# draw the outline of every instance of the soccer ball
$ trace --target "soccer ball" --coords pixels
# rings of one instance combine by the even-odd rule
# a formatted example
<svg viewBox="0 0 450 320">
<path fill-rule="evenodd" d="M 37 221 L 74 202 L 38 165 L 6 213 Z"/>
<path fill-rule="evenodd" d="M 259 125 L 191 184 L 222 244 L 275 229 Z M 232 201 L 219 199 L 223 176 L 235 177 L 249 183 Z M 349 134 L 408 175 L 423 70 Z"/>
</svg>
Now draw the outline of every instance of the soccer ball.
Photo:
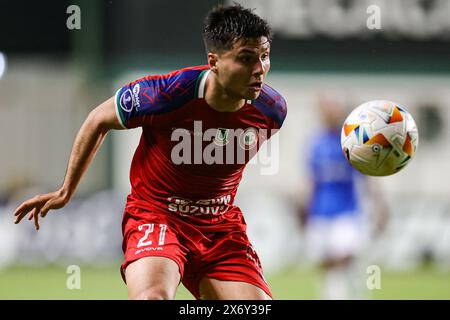
<svg viewBox="0 0 450 320">
<path fill-rule="evenodd" d="M 395 102 L 383 100 L 376 100 L 363 103 L 351 112 L 344 122 L 341 132 L 341 147 L 347 159 L 352 166 L 364 174 L 372 176 L 386 176 L 394 174 L 404 168 L 411 160 L 414 156 L 418 145 L 418 132 L 416 124 L 411 115 L 402 107 Z"/>
</svg>

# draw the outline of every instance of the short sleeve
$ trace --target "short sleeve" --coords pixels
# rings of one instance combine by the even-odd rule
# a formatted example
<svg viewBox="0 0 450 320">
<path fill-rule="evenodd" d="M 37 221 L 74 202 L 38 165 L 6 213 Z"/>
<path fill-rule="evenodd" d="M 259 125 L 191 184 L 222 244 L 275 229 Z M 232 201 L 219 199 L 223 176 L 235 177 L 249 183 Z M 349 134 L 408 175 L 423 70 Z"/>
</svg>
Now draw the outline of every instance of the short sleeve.
<svg viewBox="0 0 450 320">
<path fill-rule="evenodd" d="M 252 102 L 254 106 L 258 109 L 265 115 L 270 118 L 272 123 L 271 128 L 277 130 L 281 128 L 283 124 L 287 114 L 287 107 L 285 99 L 275 90 L 268 85 L 264 83 L 263 89 L 258 98 Z"/>
<path fill-rule="evenodd" d="M 124 86 L 117 91 L 115 96 L 116 112 L 118 118 L 123 127 L 128 128 L 133 128 L 150 124 L 151 120 L 151 116 L 155 111 L 163 102 L 161 99 L 161 92 L 164 92 L 167 82 L 159 76 L 152 76 L 139 79 Z"/>
<path fill-rule="evenodd" d="M 195 97 L 195 87 L 198 76 L 203 69 L 197 67 L 179 70 L 168 74 L 151 76 L 141 78 L 124 86 L 117 91 L 115 97 L 116 113 L 119 120 L 124 128 L 133 128 L 151 125 L 155 114 L 158 114 L 172 111 L 184 105 Z"/>
</svg>

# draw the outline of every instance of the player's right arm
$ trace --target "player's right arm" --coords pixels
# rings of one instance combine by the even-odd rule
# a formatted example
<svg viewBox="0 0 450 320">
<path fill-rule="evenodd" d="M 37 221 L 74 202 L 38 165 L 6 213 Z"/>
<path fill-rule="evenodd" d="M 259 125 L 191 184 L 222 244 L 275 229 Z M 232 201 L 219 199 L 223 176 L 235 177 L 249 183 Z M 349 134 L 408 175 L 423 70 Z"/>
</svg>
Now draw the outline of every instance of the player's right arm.
<svg viewBox="0 0 450 320">
<path fill-rule="evenodd" d="M 34 219 L 35 227 L 39 230 L 39 216 L 45 217 L 49 210 L 61 208 L 67 204 L 75 192 L 77 186 L 110 129 L 129 129 L 144 126 L 151 126 L 154 114 L 164 112 L 181 106 L 192 99 L 194 90 L 188 88 L 194 88 L 199 74 L 206 68 L 199 67 L 179 71 L 164 75 L 148 76 L 132 82 L 119 89 L 115 95 L 94 109 L 86 119 L 78 133 L 73 146 L 64 182 L 60 189 L 51 193 L 39 195 L 22 203 L 15 211 L 14 215 L 17 217 L 15 223 L 19 223 L 27 214 L 29 220 Z"/>
<path fill-rule="evenodd" d="M 36 229 L 39 230 L 39 216 L 45 217 L 49 210 L 62 208 L 66 205 L 74 194 L 77 187 L 83 175 L 92 161 L 97 151 L 103 142 L 108 132 L 112 129 L 124 129 L 116 114 L 115 96 L 107 100 L 91 111 L 81 127 L 75 139 L 72 149 L 63 185 L 57 191 L 45 194 L 38 195 L 24 202 L 18 206 L 14 213 L 16 219 L 15 224 L 19 223 L 28 213 L 28 220 L 34 219 Z"/>
</svg>

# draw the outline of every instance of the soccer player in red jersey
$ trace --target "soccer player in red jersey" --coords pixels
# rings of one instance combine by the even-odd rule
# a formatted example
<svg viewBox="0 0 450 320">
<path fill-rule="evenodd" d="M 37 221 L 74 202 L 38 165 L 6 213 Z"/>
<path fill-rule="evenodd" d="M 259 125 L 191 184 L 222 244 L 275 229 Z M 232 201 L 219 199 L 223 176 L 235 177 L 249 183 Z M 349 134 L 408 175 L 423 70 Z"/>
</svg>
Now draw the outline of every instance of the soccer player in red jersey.
<svg viewBox="0 0 450 320">
<path fill-rule="evenodd" d="M 263 276 L 260 261 L 247 236 L 244 215 L 233 202 L 245 166 L 263 142 L 267 140 L 281 127 L 286 115 L 286 103 L 281 95 L 264 83 L 270 64 L 271 29 L 266 22 L 250 10 L 235 5 L 216 7 L 208 13 L 204 24 L 203 37 L 206 48 L 208 65 L 182 69 L 169 74 L 148 76 L 137 80 L 119 89 L 115 95 L 91 111 L 76 137 L 62 187 L 56 192 L 37 196 L 21 204 L 15 211 L 16 224 L 27 215 L 39 230 L 39 217 L 45 217 L 49 210 L 63 208 L 74 194 L 77 186 L 109 130 L 142 127 L 142 135 L 131 165 L 130 178 L 132 190 L 127 199 L 122 225 L 125 260 L 121 267 L 122 276 L 127 285 L 130 299 L 173 299 L 180 281 L 198 299 L 269 299 L 273 297 Z"/>
</svg>

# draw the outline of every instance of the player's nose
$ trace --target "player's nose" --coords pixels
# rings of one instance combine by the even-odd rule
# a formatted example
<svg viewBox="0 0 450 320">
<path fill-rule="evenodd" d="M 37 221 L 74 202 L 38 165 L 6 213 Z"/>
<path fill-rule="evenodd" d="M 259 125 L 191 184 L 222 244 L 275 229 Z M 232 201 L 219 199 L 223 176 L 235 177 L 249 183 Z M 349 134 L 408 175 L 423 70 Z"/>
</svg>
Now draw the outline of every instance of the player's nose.
<svg viewBox="0 0 450 320">
<path fill-rule="evenodd" d="M 260 59 L 258 59 L 255 64 L 254 66 L 253 73 L 254 75 L 259 76 L 263 75 L 265 72 L 266 66 L 262 60 Z"/>
</svg>

